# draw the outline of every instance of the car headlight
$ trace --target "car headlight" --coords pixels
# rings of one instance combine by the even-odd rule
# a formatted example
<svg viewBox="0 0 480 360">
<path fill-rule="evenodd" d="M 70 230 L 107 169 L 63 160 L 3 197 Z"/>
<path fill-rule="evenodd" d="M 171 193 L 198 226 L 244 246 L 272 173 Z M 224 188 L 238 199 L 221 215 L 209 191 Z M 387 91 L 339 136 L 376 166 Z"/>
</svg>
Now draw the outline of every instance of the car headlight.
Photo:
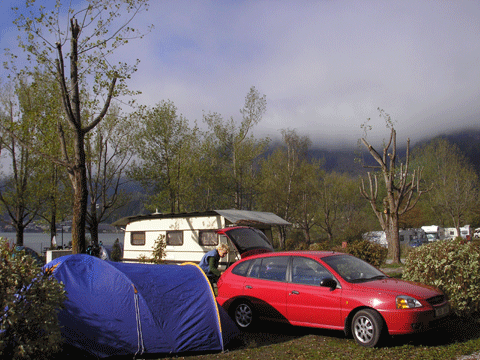
<svg viewBox="0 0 480 360">
<path fill-rule="evenodd" d="M 422 307 L 421 303 L 416 299 L 408 296 L 397 296 L 396 299 L 396 305 L 397 309 L 406 309 L 417 308 Z"/>
</svg>

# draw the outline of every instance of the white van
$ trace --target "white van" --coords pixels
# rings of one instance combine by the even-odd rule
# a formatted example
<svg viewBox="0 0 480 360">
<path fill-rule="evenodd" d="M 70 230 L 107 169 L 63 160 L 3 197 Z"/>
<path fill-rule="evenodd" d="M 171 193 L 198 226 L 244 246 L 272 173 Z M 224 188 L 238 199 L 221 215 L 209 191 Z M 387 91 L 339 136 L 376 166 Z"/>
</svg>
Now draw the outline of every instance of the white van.
<svg viewBox="0 0 480 360">
<path fill-rule="evenodd" d="M 155 242 L 160 236 L 166 240 L 165 263 L 177 263 L 190 262 L 199 263 L 205 253 L 213 249 L 220 243 L 226 243 L 230 249 L 229 254 L 221 260 L 220 267 L 224 268 L 241 257 L 243 253 L 262 249 L 266 251 L 272 251 L 272 226 L 287 226 L 291 224 L 272 213 L 241 210 L 212 210 L 212 211 L 188 213 L 168 214 L 155 213 L 147 215 L 132 216 L 118 220 L 112 225 L 125 227 L 123 262 L 138 262 L 141 257 L 151 258 Z M 236 227 L 240 230 L 232 231 L 218 231 L 227 228 Z"/>
</svg>

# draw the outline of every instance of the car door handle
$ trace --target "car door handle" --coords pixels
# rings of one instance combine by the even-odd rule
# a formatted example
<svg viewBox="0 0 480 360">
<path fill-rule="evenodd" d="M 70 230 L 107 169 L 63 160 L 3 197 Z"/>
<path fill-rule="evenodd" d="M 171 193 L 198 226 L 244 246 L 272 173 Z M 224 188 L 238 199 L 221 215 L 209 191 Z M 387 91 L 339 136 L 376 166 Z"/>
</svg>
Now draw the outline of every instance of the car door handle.
<svg viewBox="0 0 480 360">
<path fill-rule="evenodd" d="M 252 289 L 252 286 L 250 285 L 246 285 L 245 288 L 248 289 Z"/>
<path fill-rule="evenodd" d="M 291 291 L 292 292 L 288 295 L 299 295 L 300 294 L 299 291 L 296 291 L 295 290 Z"/>
</svg>

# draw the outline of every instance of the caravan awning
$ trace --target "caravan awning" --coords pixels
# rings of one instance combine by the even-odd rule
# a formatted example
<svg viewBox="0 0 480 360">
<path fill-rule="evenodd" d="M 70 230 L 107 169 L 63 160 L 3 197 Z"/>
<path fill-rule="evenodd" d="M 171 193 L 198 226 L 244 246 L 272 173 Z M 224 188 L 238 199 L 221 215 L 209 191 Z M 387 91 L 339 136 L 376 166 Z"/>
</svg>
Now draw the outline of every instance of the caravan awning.
<svg viewBox="0 0 480 360">
<path fill-rule="evenodd" d="M 202 212 L 180 213 L 171 213 L 167 214 L 157 213 L 142 215 L 131 216 L 122 218 L 116 221 L 111 225 L 116 226 L 125 226 L 129 223 L 141 220 L 154 219 L 171 218 L 186 217 L 218 215 L 222 216 L 231 223 L 244 225 L 251 224 L 260 224 L 282 226 L 287 226 L 292 224 L 271 212 L 265 212 L 242 210 L 230 209 L 228 210 L 215 210 Z"/>
<path fill-rule="evenodd" d="M 274 214 L 275 213 L 241 210 L 229 209 L 231 210 L 214 210 L 215 212 L 224 217 L 229 221 L 234 224 L 242 223 L 244 224 L 249 222 L 254 223 L 262 223 L 268 225 L 276 225 L 281 226 L 292 225 L 289 222 Z"/>
</svg>

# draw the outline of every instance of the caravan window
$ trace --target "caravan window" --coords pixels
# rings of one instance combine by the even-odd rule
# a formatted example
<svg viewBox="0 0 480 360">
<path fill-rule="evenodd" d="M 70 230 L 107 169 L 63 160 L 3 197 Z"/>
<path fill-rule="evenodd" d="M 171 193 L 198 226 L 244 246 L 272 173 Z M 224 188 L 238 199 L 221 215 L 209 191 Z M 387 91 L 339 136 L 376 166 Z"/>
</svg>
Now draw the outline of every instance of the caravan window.
<svg viewBox="0 0 480 360">
<path fill-rule="evenodd" d="M 214 246 L 218 245 L 218 237 L 216 232 L 215 231 L 207 230 L 199 231 L 199 244 L 203 246 Z"/>
<path fill-rule="evenodd" d="M 166 234 L 166 245 L 175 246 L 182 246 L 184 242 L 183 237 L 183 231 L 167 231 Z"/>
<path fill-rule="evenodd" d="M 132 232 L 131 235 L 131 240 L 130 238 L 131 245 L 137 245 L 142 246 L 140 245 L 145 245 L 145 232 Z"/>
</svg>

